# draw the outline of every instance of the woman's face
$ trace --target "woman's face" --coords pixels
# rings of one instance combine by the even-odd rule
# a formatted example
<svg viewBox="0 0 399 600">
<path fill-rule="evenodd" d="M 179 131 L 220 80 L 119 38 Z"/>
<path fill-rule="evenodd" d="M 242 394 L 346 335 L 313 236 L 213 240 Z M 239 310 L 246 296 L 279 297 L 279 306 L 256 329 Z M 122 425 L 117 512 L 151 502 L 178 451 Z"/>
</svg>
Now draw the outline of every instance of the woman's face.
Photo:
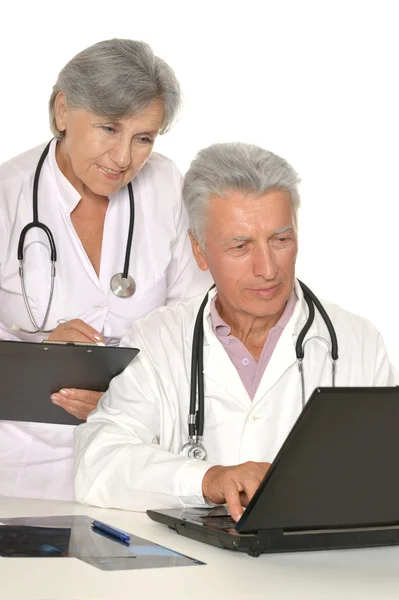
<svg viewBox="0 0 399 600">
<path fill-rule="evenodd" d="M 89 190 L 94 194 L 108 197 L 134 178 L 149 158 L 164 117 L 164 108 L 161 100 L 157 99 L 147 108 L 134 116 L 126 117 L 117 120 L 99 116 L 84 108 L 72 108 L 67 106 L 65 95 L 60 91 L 55 102 L 55 113 L 58 130 L 65 132 L 63 138 L 57 145 L 56 157 L 59 168 L 74 187 L 81 193 L 85 193 Z"/>
</svg>

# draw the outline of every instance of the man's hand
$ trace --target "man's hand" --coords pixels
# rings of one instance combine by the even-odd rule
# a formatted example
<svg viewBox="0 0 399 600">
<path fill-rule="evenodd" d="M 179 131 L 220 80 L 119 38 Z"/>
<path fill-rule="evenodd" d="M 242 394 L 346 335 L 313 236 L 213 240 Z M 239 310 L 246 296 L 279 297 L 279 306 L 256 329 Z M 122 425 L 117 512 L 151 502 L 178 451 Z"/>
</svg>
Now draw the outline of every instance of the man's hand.
<svg viewBox="0 0 399 600">
<path fill-rule="evenodd" d="M 62 389 L 58 392 L 51 395 L 51 401 L 79 419 L 85 421 L 87 417 L 97 406 L 98 402 L 103 394 L 104 393 L 95 391 L 76 389 Z"/>
<path fill-rule="evenodd" d="M 104 339 L 100 333 L 92 327 L 80 319 L 73 319 L 57 326 L 49 336 L 47 340 L 52 341 L 83 342 L 100 343 L 105 343 Z"/>
<path fill-rule="evenodd" d="M 262 462 L 247 462 L 239 465 L 226 467 L 220 466 L 213 466 L 206 472 L 202 482 L 202 492 L 205 499 L 216 504 L 222 504 L 227 503 L 231 515 L 234 520 L 238 521 L 243 513 L 242 507 L 248 505 L 263 478 L 270 467 L 270 463 Z"/>
</svg>

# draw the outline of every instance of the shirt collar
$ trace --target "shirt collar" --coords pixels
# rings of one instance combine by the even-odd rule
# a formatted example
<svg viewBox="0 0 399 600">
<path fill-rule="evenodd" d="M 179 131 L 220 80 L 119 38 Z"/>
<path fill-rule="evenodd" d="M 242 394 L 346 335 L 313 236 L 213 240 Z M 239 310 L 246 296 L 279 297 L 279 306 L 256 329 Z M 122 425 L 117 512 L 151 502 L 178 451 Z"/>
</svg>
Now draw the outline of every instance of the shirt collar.
<svg viewBox="0 0 399 600">
<path fill-rule="evenodd" d="M 213 330 L 216 335 L 226 337 L 231 334 L 231 328 L 221 317 L 217 309 L 216 304 L 217 295 L 211 300 L 210 309 L 210 316 Z M 277 329 L 284 329 L 293 314 L 297 300 L 298 299 L 294 288 L 292 293 L 279 320 L 270 332 L 271 332 Z"/>
<path fill-rule="evenodd" d="M 80 194 L 63 174 L 59 168 L 57 163 L 55 154 L 56 150 L 57 140 L 54 138 L 51 143 L 48 156 L 48 160 L 50 168 L 58 189 L 62 206 L 67 210 L 69 214 L 74 210 L 81 199 Z"/>
<path fill-rule="evenodd" d="M 210 316 L 211 320 L 212 328 L 215 334 L 224 337 L 230 335 L 231 331 L 230 327 L 222 318 L 219 313 L 217 309 L 216 304 L 217 294 L 212 300 L 210 306 Z"/>
<path fill-rule="evenodd" d="M 302 289 L 298 281 L 299 280 L 295 280 L 294 289 L 294 294 L 290 299 L 294 304 L 293 312 L 286 325 L 292 333 L 294 342 L 307 320 L 308 312 Z M 204 309 L 204 317 L 203 321 L 204 333 L 204 345 L 208 345 L 217 339 L 213 329 L 213 325 L 211 315 L 211 307 L 213 299 L 217 296 L 217 290 L 214 288 L 208 292 L 208 300 Z M 306 340 L 315 336 L 323 339 L 330 344 L 330 337 L 326 326 L 316 310 L 316 313 L 314 321 L 306 336 Z M 189 345 L 192 345 L 192 341 L 197 312 L 204 297 L 197 297 L 195 304 L 196 307 L 195 314 L 186 334 L 186 340 Z M 281 318 L 286 317 L 284 313 Z"/>
</svg>

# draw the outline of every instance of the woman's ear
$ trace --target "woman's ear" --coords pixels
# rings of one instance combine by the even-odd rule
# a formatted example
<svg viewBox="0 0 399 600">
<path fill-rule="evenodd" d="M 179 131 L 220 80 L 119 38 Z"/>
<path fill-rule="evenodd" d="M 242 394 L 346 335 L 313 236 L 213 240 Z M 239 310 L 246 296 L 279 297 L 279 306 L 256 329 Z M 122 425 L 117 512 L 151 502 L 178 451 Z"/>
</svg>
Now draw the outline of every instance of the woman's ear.
<svg viewBox="0 0 399 600">
<path fill-rule="evenodd" d="M 66 130 L 66 126 L 67 114 L 68 110 L 67 108 L 66 97 L 64 93 L 60 91 L 57 95 L 54 102 L 54 110 L 56 125 L 58 130 L 62 132 Z"/>
</svg>

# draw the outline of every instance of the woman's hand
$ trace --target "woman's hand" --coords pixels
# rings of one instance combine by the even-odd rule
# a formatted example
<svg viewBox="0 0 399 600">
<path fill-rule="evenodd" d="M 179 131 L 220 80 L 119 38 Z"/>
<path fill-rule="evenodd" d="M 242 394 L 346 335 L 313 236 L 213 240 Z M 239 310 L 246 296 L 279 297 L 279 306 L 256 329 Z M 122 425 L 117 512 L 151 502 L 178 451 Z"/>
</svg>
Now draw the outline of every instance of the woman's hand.
<svg viewBox="0 0 399 600">
<path fill-rule="evenodd" d="M 102 392 L 87 390 L 62 388 L 58 393 L 51 394 L 51 401 L 79 419 L 85 421 L 87 417 L 96 407 L 98 402 L 102 395 Z M 83 342 L 101 344 L 105 344 L 105 340 L 99 332 L 80 319 L 74 319 L 57 326 L 47 339 L 50 341 Z"/>
<path fill-rule="evenodd" d="M 100 343 L 105 344 L 105 340 L 99 332 L 83 321 L 79 319 L 73 319 L 57 326 L 49 336 L 48 341 L 83 342 Z"/>
<path fill-rule="evenodd" d="M 63 388 L 57 393 L 51 394 L 51 401 L 82 421 L 86 421 L 88 416 L 97 406 L 98 402 L 103 394 L 104 393 L 95 391 L 76 389 L 69 389 Z"/>
</svg>

